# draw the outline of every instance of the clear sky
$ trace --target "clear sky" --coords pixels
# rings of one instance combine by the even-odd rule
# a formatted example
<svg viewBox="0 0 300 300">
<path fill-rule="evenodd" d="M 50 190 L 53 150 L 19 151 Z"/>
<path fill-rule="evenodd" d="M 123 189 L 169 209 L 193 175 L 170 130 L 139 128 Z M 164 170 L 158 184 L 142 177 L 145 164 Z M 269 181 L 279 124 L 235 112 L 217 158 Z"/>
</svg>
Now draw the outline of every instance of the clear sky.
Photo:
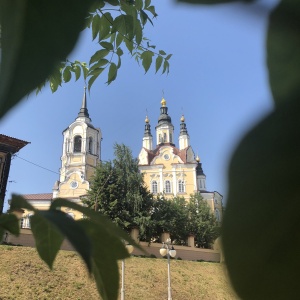
<svg viewBox="0 0 300 300">
<path fill-rule="evenodd" d="M 143 68 L 138 66 L 130 56 L 124 56 L 117 80 L 109 86 L 105 85 L 105 76 L 95 82 L 88 97 L 88 108 L 94 127 L 100 127 L 103 135 L 102 148 L 102 160 L 113 159 L 113 143 L 124 143 L 132 149 L 134 156 L 137 156 L 142 147 L 146 110 L 150 120 L 153 137 L 160 110 L 160 103 L 163 91 L 175 131 L 175 137 L 178 137 L 181 113 L 184 113 L 192 147 L 195 153 L 199 155 L 207 178 L 207 188 L 211 191 L 215 190 L 224 195 L 226 202 L 227 184 L 227 168 L 231 154 L 239 140 L 248 129 L 273 108 L 272 98 L 268 84 L 268 76 L 265 61 L 265 45 L 268 5 L 273 0 L 266 0 L 254 5 L 233 4 L 216 6 L 198 6 L 178 4 L 172 0 L 153 1 L 159 17 L 154 22 L 154 27 L 148 26 L 146 36 L 160 49 L 173 54 L 170 64 L 170 72 L 168 76 L 155 73 L 153 67 L 145 76 Z M 0 123 L 0 133 L 31 142 L 19 152 L 12 162 L 6 198 L 6 203 L 12 193 L 51 193 L 55 181 L 59 179 L 60 158 L 62 151 L 62 132 L 77 116 L 81 105 L 84 83 L 81 79 L 64 85 L 54 94 L 46 87 L 38 97 L 34 94 L 25 99 L 19 106 L 11 111 Z M 70 56 L 72 58 L 87 61 L 96 46 L 91 41 L 90 32 L 85 32 L 81 37 L 76 48 Z"/>
</svg>

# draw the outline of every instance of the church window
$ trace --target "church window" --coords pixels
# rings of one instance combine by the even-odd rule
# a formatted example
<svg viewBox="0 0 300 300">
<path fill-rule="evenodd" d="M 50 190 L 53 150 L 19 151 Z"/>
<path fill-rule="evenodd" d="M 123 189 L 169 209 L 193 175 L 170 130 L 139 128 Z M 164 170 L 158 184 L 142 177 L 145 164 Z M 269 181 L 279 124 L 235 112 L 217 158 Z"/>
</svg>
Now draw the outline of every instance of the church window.
<svg viewBox="0 0 300 300">
<path fill-rule="evenodd" d="M 160 135 L 159 133 L 159 143 L 162 143 L 163 142 L 162 137 L 161 133 Z"/>
<path fill-rule="evenodd" d="M 81 152 L 82 143 L 82 139 L 81 136 L 78 135 L 74 137 L 74 152 Z"/>
<path fill-rule="evenodd" d="M 172 133 L 169 134 L 170 142 L 171 144 L 172 142 Z"/>
<path fill-rule="evenodd" d="M 93 138 L 91 137 L 89 137 L 89 147 L 88 152 L 91 154 L 93 154 Z"/>
<path fill-rule="evenodd" d="M 164 134 L 164 138 L 163 142 L 167 142 L 167 136 L 165 132 Z"/>
<path fill-rule="evenodd" d="M 185 192 L 185 188 L 184 181 L 183 180 L 179 180 L 178 183 L 178 189 L 179 193 L 184 193 Z"/>
<path fill-rule="evenodd" d="M 171 182 L 168 180 L 166 180 L 165 183 L 165 193 L 171 193 Z"/>
<path fill-rule="evenodd" d="M 157 181 L 152 181 L 151 188 L 152 186 L 152 192 L 153 194 L 157 194 L 158 190 L 158 188 Z"/>
</svg>

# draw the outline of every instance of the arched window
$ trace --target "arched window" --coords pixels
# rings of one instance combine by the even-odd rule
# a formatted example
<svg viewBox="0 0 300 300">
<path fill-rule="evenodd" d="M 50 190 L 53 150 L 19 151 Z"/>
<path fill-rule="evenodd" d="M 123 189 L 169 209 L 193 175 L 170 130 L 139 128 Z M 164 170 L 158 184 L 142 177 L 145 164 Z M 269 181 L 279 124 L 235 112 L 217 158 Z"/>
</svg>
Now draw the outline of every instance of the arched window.
<svg viewBox="0 0 300 300">
<path fill-rule="evenodd" d="M 93 154 L 93 138 L 91 137 L 89 137 L 89 145 L 88 152 L 91 154 Z"/>
<path fill-rule="evenodd" d="M 158 190 L 158 188 L 157 181 L 152 181 L 151 186 L 152 192 L 153 194 L 157 194 Z"/>
<path fill-rule="evenodd" d="M 185 192 L 185 188 L 184 181 L 183 180 L 179 180 L 178 183 L 178 189 L 179 193 L 184 193 Z"/>
<path fill-rule="evenodd" d="M 172 133 L 169 134 L 170 143 L 172 143 Z"/>
<path fill-rule="evenodd" d="M 81 136 L 78 135 L 74 137 L 74 152 L 81 152 L 82 143 L 82 139 Z"/>
<path fill-rule="evenodd" d="M 171 193 L 171 182 L 168 180 L 166 180 L 165 183 L 165 193 Z"/>
<path fill-rule="evenodd" d="M 167 142 L 167 137 L 166 133 L 164 133 L 164 137 L 163 142 Z"/>
<path fill-rule="evenodd" d="M 159 134 L 159 143 L 162 143 L 163 142 L 161 134 Z"/>
</svg>

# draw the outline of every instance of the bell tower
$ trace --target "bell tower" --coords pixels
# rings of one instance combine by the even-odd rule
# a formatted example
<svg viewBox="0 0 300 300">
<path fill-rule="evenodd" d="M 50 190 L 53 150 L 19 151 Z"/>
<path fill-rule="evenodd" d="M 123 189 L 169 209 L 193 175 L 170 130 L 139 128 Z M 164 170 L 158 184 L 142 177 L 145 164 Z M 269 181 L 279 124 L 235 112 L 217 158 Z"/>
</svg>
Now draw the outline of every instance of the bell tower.
<svg viewBox="0 0 300 300">
<path fill-rule="evenodd" d="M 173 141 L 174 135 L 174 126 L 172 125 L 171 118 L 168 114 L 168 109 L 166 101 L 163 97 L 161 101 L 160 115 L 158 120 L 158 124 L 156 127 L 156 139 L 157 145 L 168 143 L 170 144 L 174 144 L 174 139 Z"/>
<path fill-rule="evenodd" d="M 69 125 L 63 132 L 63 146 L 61 159 L 60 178 L 55 184 L 53 188 L 53 198 L 57 198 L 57 197 L 73 199 L 74 201 L 79 200 L 79 196 L 84 195 L 89 188 L 89 182 L 94 172 L 95 168 L 100 161 L 101 153 L 101 143 L 102 137 L 101 130 L 93 126 L 87 109 L 86 88 L 85 88 L 81 107 L 77 117 L 74 122 Z"/>
</svg>

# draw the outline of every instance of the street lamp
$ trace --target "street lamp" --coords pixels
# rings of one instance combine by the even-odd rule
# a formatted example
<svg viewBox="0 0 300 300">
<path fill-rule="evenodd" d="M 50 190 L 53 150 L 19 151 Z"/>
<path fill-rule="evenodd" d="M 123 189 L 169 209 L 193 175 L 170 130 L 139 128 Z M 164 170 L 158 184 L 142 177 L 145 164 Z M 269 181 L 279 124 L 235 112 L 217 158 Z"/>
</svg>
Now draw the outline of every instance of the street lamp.
<svg viewBox="0 0 300 300">
<path fill-rule="evenodd" d="M 121 300 L 125 300 L 125 259 L 123 259 L 122 262 L 122 274 L 121 291 Z M 129 254 L 131 254 L 133 252 L 134 248 L 132 245 L 129 244 L 125 246 Z"/>
<path fill-rule="evenodd" d="M 171 282 L 170 265 L 170 256 L 174 258 L 176 255 L 176 251 L 173 246 L 170 238 L 168 238 L 163 244 L 161 249 L 160 250 L 160 254 L 163 256 L 167 255 L 168 263 L 168 300 L 172 300 L 171 291 Z"/>
</svg>

